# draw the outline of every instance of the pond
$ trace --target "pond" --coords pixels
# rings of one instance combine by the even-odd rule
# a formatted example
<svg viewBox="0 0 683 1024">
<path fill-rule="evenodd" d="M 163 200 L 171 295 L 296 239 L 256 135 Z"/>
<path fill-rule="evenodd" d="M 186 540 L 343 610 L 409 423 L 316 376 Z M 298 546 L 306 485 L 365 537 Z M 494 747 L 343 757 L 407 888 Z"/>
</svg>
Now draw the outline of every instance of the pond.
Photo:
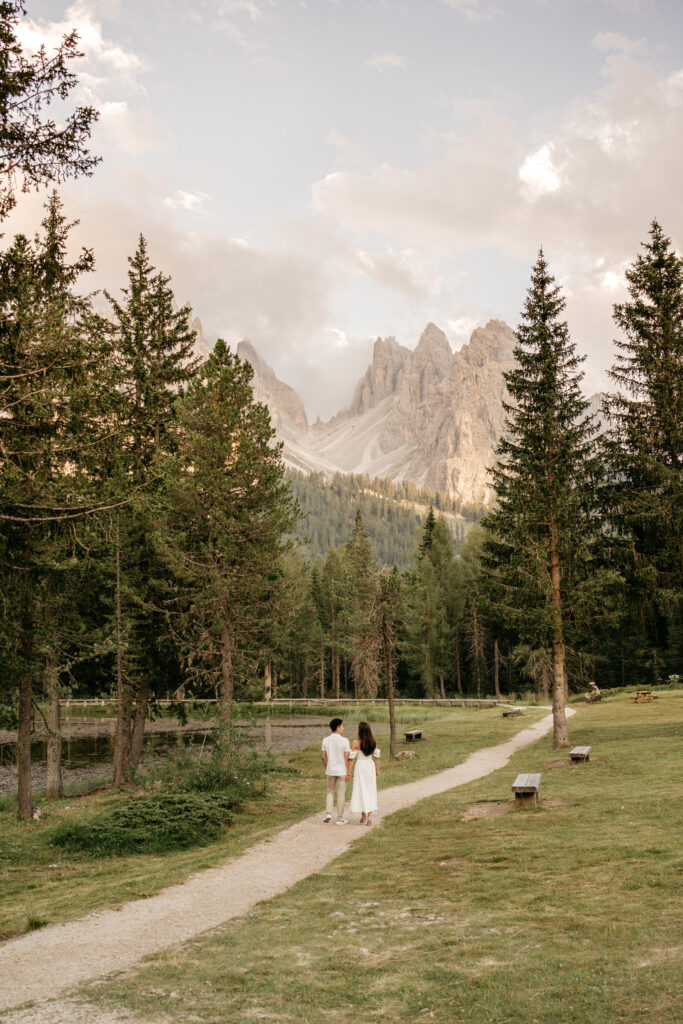
<svg viewBox="0 0 683 1024">
<path fill-rule="evenodd" d="M 62 754 L 63 779 L 65 785 L 100 779 L 104 782 L 111 777 L 111 765 L 113 760 L 115 723 L 113 719 L 69 718 L 62 723 L 64 736 Z M 329 731 L 327 717 L 298 715 L 289 717 L 279 716 L 250 723 L 238 722 L 238 727 L 249 741 L 261 749 L 271 749 L 277 753 L 288 753 L 321 741 Z M 204 747 L 210 750 L 212 726 L 202 721 L 191 721 L 181 727 L 172 719 L 159 719 L 147 722 L 141 767 L 149 767 L 156 758 L 164 757 L 187 745 Z M 9 738 L 4 742 L 0 741 L 0 795 L 16 792 L 17 786 L 15 741 Z M 39 737 L 32 744 L 32 782 L 35 790 L 45 789 L 47 738 Z M 356 720 L 349 719 L 346 724 L 347 735 L 354 737 L 356 730 Z"/>
</svg>

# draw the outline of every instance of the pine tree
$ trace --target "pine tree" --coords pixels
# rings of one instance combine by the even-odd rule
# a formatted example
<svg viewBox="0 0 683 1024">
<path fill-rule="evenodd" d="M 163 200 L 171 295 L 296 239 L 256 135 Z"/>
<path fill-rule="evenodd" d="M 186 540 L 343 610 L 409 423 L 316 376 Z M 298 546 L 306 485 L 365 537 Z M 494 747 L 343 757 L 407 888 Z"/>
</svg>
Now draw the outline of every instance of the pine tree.
<svg viewBox="0 0 683 1024">
<path fill-rule="evenodd" d="M 385 567 L 379 576 L 379 593 L 378 597 L 380 630 L 384 659 L 384 678 L 387 694 L 389 713 L 390 737 L 390 760 L 394 759 L 396 755 L 395 686 L 394 654 L 397 646 L 401 628 L 403 615 L 401 585 L 401 578 L 396 565 L 390 571 Z"/>
<path fill-rule="evenodd" d="M 269 646 L 277 593 L 283 582 L 282 558 L 298 512 L 285 481 L 280 446 L 272 444 L 274 433 L 266 407 L 254 401 L 251 385 L 253 373 L 250 363 L 242 361 L 219 339 L 211 356 L 177 402 L 177 415 L 167 429 L 173 434 L 175 453 L 158 452 L 156 467 L 161 484 L 158 503 L 156 541 L 178 583 L 168 606 L 176 615 L 189 673 L 200 680 L 211 681 L 218 675 L 221 714 L 224 725 L 230 724 L 236 683 L 249 681 L 263 649 Z"/>
<path fill-rule="evenodd" d="M 593 419 L 585 414 L 588 404 L 580 390 L 582 358 L 577 356 L 565 322 L 560 319 L 566 304 L 541 252 L 534 267 L 520 326 L 516 333 L 515 368 L 504 376 L 511 401 L 505 407 L 507 432 L 497 448 L 498 462 L 493 474 L 498 504 L 484 522 L 490 533 L 485 546 L 485 563 L 489 568 L 491 587 L 521 635 L 534 648 L 543 646 L 550 650 L 553 669 L 553 746 L 558 747 L 569 745 L 565 708 L 565 636 L 581 580 L 590 578 L 588 563 L 591 542 L 595 540 L 598 529 L 594 513 L 594 480 L 596 472 Z"/>
<path fill-rule="evenodd" d="M 80 276 L 92 268 L 92 254 L 86 250 L 71 264 L 66 257 L 69 229 L 56 192 L 48 199 L 42 233 L 32 243 L 20 234 L 0 260 L 0 397 L 0 520 L 3 524 L 2 573 L 6 600 L 5 613 L 12 625 L 4 659 L 9 672 L 4 676 L 18 683 L 20 704 L 18 750 L 20 817 L 29 817 L 32 810 L 30 778 L 30 741 L 34 680 L 45 678 L 53 706 L 58 699 L 58 674 L 68 619 L 69 587 L 65 580 L 77 569 L 86 549 L 78 544 L 76 532 L 86 519 L 117 505 L 117 498 L 109 493 L 102 471 L 114 442 L 110 404 L 116 381 L 111 353 L 91 314 L 88 300 L 77 296 L 74 290 Z M 56 781 L 51 793 L 59 791 L 58 771 L 55 767 Z M 61 641 L 57 644 L 55 626 L 59 621 Z"/>
<path fill-rule="evenodd" d="M 170 280 L 151 264 L 145 238 L 140 235 L 136 252 L 129 260 L 128 286 L 123 289 L 121 302 L 106 292 L 112 311 L 111 333 L 119 360 L 121 380 L 119 414 L 126 442 L 121 451 L 118 471 L 122 486 L 126 486 L 132 500 L 116 521 L 114 551 L 114 620 L 117 643 L 116 667 L 118 704 L 114 770 L 114 782 L 120 785 L 129 766 L 136 764 L 141 753 L 150 689 L 163 658 L 165 636 L 159 611 L 162 570 L 155 557 L 147 508 L 153 481 L 151 467 L 158 448 L 171 449 L 175 441 L 166 433 L 173 417 L 176 395 L 196 373 L 200 361 L 193 356 L 196 333 L 191 327 L 191 311 L 187 304 L 176 311 Z"/>
<path fill-rule="evenodd" d="M 372 555 L 371 546 L 364 528 L 361 512 L 356 512 L 353 535 L 343 549 L 350 594 L 346 606 L 345 625 L 347 642 L 353 651 L 351 663 L 356 696 L 371 698 L 376 697 L 379 685 L 379 660 L 380 642 L 377 614 L 378 610 L 377 595 L 377 571 Z"/>
<path fill-rule="evenodd" d="M 649 660 L 653 677 L 657 679 L 669 662 L 669 671 L 679 671 L 683 652 L 683 408 L 683 262 L 656 221 L 652 222 L 649 239 L 626 274 L 630 300 L 614 306 L 614 320 L 625 336 L 617 342 L 617 361 L 610 374 L 619 391 L 606 397 L 605 410 L 610 428 L 604 445 L 611 474 L 608 488 L 612 549 L 625 574 L 633 631 L 644 634 L 645 657 Z"/>
<path fill-rule="evenodd" d="M 69 64 L 82 55 L 78 48 L 78 35 L 74 30 L 63 37 L 59 45 L 50 56 L 42 45 L 36 54 L 27 55 L 17 37 L 21 14 L 25 14 L 24 0 L 3 0 L 0 4 L 0 221 L 16 204 L 16 193 L 81 175 L 90 175 L 100 159 L 89 154 L 86 147 L 93 126 L 100 115 L 90 106 L 80 106 L 67 115 L 61 108 L 58 123 L 44 115 L 45 108 L 55 101 L 62 106 L 78 82 Z"/>
<path fill-rule="evenodd" d="M 442 517 L 436 518 L 431 506 L 424 521 L 422 536 L 416 556 L 417 562 L 408 590 L 406 602 L 406 636 L 404 650 L 409 664 L 422 683 L 426 698 L 445 697 L 445 680 L 450 678 L 452 670 L 453 602 L 453 566 L 454 554 L 449 532 Z"/>
</svg>

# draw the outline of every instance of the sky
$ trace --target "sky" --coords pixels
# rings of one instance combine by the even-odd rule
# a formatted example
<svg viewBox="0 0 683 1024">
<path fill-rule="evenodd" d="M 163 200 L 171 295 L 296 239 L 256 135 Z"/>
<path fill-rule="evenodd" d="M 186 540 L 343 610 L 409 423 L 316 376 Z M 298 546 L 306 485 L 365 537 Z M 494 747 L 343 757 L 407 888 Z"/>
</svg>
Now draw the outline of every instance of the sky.
<svg viewBox="0 0 683 1024">
<path fill-rule="evenodd" d="M 541 245 L 565 296 L 570 334 L 585 359 L 586 391 L 603 390 L 614 355 L 612 306 L 626 297 L 624 277 L 655 217 L 678 248 L 683 248 L 683 4 L 676 0 L 74 0 L 28 0 L 20 36 L 25 47 L 54 46 L 63 33 L 76 27 L 84 55 L 74 66 L 80 82 L 72 97 L 101 111 L 90 148 L 103 158 L 92 178 L 68 182 L 60 189 L 78 244 L 93 247 L 98 267 L 89 284 L 115 293 L 126 284 L 127 261 L 143 232 L 155 267 L 172 276 L 177 301 L 190 303 L 210 340 L 220 336 L 232 345 L 247 337 L 283 380 L 299 390 L 310 418 L 328 417 L 349 404 L 355 384 L 370 360 L 375 337 L 389 335 L 413 349 L 427 321 L 441 326 L 455 351 L 492 317 L 517 325 L 535 259 Z M 4 235 L 38 228 L 44 195 L 21 198 Z"/>
</svg>

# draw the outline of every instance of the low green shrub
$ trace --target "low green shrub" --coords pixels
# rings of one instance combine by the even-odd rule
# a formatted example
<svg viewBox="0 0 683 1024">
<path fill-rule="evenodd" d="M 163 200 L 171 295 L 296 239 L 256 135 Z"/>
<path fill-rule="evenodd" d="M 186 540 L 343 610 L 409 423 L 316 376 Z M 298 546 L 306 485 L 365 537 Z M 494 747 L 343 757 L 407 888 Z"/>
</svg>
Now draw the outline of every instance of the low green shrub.
<svg viewBox="0 0 683 1024">
<path fill-rule="evenodd" d="M 166 851 L 205 845 L 216 839 L 232 818 L 230 811 L 239 803 L 239 794 L 224 792 L 220 794 L 185 792 L 151 794 L 135 797 L 107 812 L 88 819 L 62 823 L 56 827 L 50 838 L 50 844 L 68 851 L 94 857 L 120 856 L 139 853 L 161 853 Z"/>
</svg>

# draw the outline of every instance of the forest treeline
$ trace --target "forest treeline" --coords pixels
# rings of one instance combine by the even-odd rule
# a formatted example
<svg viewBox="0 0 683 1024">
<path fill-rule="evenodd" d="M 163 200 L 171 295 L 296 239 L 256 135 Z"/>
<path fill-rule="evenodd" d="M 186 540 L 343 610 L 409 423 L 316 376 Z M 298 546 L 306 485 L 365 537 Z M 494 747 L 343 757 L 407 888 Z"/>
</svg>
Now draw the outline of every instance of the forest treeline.
<svg viewBox="0 0 683 1024">
<path fill-rule="evenodd" d="M 395 565 L 404 570 L 411 564 L 417 535 L 429 507 L 442 512 L 456 550 L 460 547 L 471 524 L 479 520 L 485 511 L 484 507 L 466 505 L 451 498 L 446 494 L 421 488 L 409 481 L 394 482 L 391 478 L 372 478 L 367 475 L 337 473 L 328 479 L 321 473 L 306 474 L 289 469 L 286 476 L 302 514 L 296 530 L 301 543 L 301 554 L 310 561 L 332 549 L 340 547 L 349 539 L 356 512 L 360 510 L 375 560 L 380 564 Z"/>
<path fill-rule="evenodd" d="M 553 701 L 555 745 L 566 745 L 565 695 L 595 677 L 602 686 L 657 682 L 681 672 L 683 567 L 683 262 L 656 222 L 627 273 L 628 299 L 613 310 L 619 336 L 601 435 L 581 391 L 581 364 L 563 318 L 564 300 L 540 252 L 516 335 L 515 368 L 505 376 L 510 399 L 494 475 L 497 502 L 480 525 L 472 525 L 457 553 L 446 520 L 431 508 L 398 558 L 368 540 L 362 495 L 351 524 L 345 482 L 287 480 L 267 409 L 252 398 L 252 368 L 219 340 L 206 362 L 196 359 L 189 307 L 177 307 L 169 277 L 152 265 L 143 236 L 128 261 L 127 277 L 96 306 L 86 284 L 96 256 L 88 249 L 70 259 L 69 230 L 57 191 L 50 193 L 36 236 L 6 239 L 0 258 L 0 701 L 5 725 L 17 726 L 18 814 L 32 815 L 31 734 L 38 717 L 48 733 L 48 797 L 60 796 L 60 700 L 66 695 L 116 697 L 117 714 L 113 778 L 118 785 L 140 759 L 145 721 L 156 698 L 177 695 L 215 696 L 227 734 L 234 699 L 280 695 L 418 696 L 508 694 L 530 688 Z M 21 2 L 0 2 L 0 49 L 5 66 L 0 85 L 0 217 L 13 207 L 21 190 L 94 170 L 85 145 L 97 112 L 81 107 L 57 126 L 44 113 L 52 98 L 65 102 L 75 81 L 67 63 L 77 53 L 75 37 L 66 36 L 54 58 L 25 55 L 15 37 Z M 303 502 L 345 506 L 347 537 L 338 521 L 316 557 L 305 558 L 293 534 L 305 528 L 293 487 Z M 389 521 L 388 483 L 367 481 L 375 491 Z"/>
</svg>

